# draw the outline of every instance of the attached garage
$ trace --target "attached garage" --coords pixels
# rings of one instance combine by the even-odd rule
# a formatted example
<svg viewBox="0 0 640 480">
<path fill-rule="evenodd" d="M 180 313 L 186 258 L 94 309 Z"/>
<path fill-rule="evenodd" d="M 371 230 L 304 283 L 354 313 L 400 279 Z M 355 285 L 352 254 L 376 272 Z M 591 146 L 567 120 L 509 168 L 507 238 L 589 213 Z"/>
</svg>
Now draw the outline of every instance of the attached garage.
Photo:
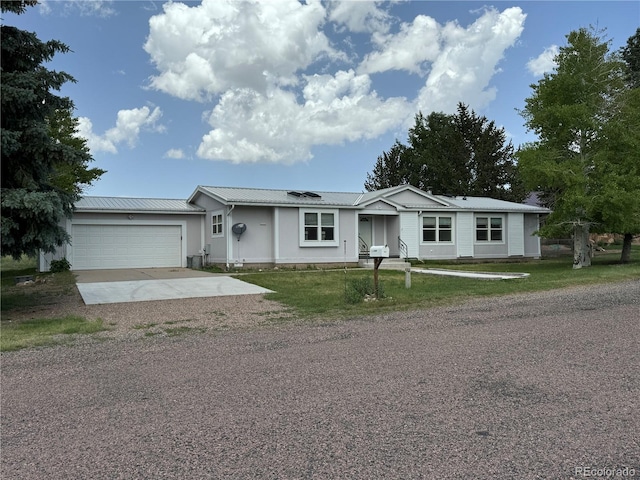
<svg viewBox="0 0 640 480">
<path fill-rule="evenodd" d="M 70 250 L 71 256 L 69 260 L 74 270 L 125 268 L 182 267 L 182 225 L 117 225 L 73 224 L 72 229 L 72 236 L 73 242 Z"/>
<path fill-rule="evenodd" d="M 52 260 L 67 258 L 73 270 L 140 268 L 186 267 L 188 255 L 198 255 L 202 250 L 204 242 L 204 230 L 205 209 L 189 204 L 184 200 L 113 197 L 84 197 L 78 201 L 72 218 L 67 221 L 65 228 L 70 236 L 70 241 L 53 254 L 40 254 L 40 271 L 48 271 Z"/>
</svg>

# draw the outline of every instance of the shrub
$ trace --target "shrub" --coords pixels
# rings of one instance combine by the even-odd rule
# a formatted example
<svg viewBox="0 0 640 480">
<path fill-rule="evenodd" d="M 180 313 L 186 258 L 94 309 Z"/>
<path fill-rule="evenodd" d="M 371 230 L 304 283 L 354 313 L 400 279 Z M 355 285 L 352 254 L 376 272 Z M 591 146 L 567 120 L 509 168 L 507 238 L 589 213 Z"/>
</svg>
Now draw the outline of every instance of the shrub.
<svg viewBox="0 0 640 480">
<path fill-rule="evenodd" d="M 64 259 L 56 260 L 52 260 L 50 264 L 50 272 L 55 273 L 63 272 L 68 271 L 71 269 L 71 265 L 68 261 L 67 259 L 63 258 Z"/>
<path fill-rule="evenodd" d="M 346 289 L 345 295 L 347 303 L 354 304 L 363 301 L 366 296 L 371 296 L 375 295 L 375 290 L 372 278 L 370 277 L 361 277 L 356 279 L 351 280 Z M 378 282 L 378 298 L 384 298 L 384 291 L 382 282 Z"/>
</svg>

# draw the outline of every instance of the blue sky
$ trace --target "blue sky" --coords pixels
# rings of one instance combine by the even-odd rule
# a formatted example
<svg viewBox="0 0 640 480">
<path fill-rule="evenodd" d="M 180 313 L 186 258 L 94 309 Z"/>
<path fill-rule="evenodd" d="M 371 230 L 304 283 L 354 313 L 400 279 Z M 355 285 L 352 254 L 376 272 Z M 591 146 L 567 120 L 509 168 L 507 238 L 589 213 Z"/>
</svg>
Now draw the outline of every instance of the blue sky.
<svg viewBox="0 0 640 480">
<path fill-rule="evenodd" d="M 78 83 L 65 85 L 61 93 L 74 101 L 83 136 L 87 138 L 96 166 L 108 170 L 86 195 L 174 198 L 187 198 L 199 183 L 205 185 L 337 191 L 360 191 L 379 154 L 389 149 L 396 138 L 404 142 L 416 112 L 453 111 L 460 100 L 504 128 L 515 146 L 532 139 L 517 112 L 531 93 L 530 85 L 553 68 L 553 54 L 570 31 L 591 25 L 606 29 L 614 50 L 622 46 L 640 25 L 640 1 L 550 1 L 476 2 L 454 1 L 338 2 L 285 0 L 262 2 L 211 0 L 180 2 L 147 1 L 48 0 L 18 16 L 4 12 L 3 23 L 35 32 L 41 40 L 57 39 L 67 44 L 73 52 L 58 54 L 48 67 L 74 75 Z"/>
</svg>

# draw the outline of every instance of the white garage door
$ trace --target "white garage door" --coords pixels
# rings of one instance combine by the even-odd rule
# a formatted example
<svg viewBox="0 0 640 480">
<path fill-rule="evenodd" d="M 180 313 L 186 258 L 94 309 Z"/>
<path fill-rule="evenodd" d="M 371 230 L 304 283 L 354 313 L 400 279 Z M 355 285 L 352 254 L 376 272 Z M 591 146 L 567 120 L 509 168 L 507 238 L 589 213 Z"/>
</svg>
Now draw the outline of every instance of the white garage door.
<svg viewBox="0 0 640 480">
<path fill-rule="evenodd" d="M 182 266 L 182 234 L 180 225 L 80 225 L 72 225 L 72 248 L 71 262 L 73 270 L 129 268 L 177 267 Z"/>
</svg>

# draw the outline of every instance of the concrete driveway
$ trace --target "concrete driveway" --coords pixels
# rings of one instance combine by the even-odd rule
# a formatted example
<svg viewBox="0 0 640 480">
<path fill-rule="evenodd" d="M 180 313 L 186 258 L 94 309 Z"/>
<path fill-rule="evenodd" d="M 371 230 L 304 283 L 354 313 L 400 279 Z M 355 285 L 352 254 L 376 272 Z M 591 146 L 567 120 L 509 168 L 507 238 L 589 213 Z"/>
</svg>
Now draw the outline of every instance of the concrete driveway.
<svg viewBox="0 0 640 480">
<path fill-rule="evenodd" d="M 174 299 L 271 293 L 271 290 L 251 284 L 223 274 L 215 274 L 184 268 L 154 268 L 150 269 L 133 269 L 91 270 L 74 272 L 76 276 L 77 287 L 86 305 L 135 302 L 157 300 L 170 300 Z"/>
</svg>

